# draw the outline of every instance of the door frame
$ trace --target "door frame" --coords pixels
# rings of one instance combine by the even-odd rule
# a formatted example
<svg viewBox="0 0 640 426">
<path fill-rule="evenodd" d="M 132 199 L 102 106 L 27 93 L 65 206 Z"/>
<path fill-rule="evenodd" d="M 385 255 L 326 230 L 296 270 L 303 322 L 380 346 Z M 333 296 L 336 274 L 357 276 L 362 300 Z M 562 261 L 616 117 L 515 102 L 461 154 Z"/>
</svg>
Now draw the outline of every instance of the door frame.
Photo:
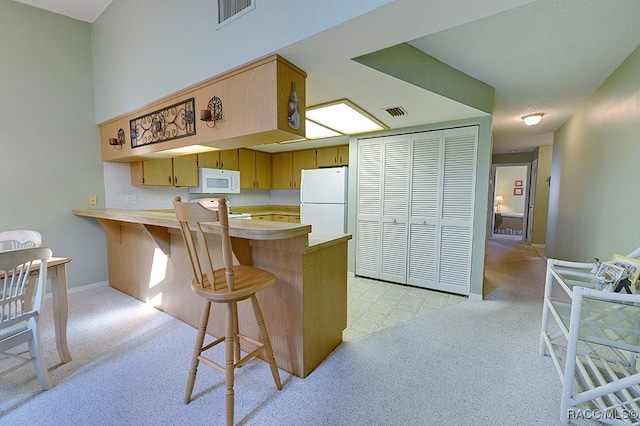
<svg viewBox="0 0 640 426">
<path fill-rule="evenodd" d="M 527 169 L 526 174 L 527 190 L 525 193 L 523 220 L 522 240 L 526 240 L 528 232 L 527 226 L 529 223 L 529 204 L 531 184 L 531 176 L 532 162 L 523 162 L 521 163 L 496 163 L 492 164 L 491 178 L 490 183 L 490 195 L 488 228 L 488 238 L 492 238 L 494 236 L 495 206 L 496 173 L 498 167 L 504 167 L 525 166 Z"/>
</svg>

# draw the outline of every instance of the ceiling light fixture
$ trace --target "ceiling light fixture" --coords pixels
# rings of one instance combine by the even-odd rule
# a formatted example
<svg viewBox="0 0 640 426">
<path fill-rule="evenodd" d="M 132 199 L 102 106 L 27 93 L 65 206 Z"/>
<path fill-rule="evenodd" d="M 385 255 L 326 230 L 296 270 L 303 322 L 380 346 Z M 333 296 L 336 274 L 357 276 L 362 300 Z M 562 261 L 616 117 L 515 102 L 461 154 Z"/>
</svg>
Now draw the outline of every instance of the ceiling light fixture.
<svg viewBox="0 0 640 426">
<path fill-rule="evenodd" d="M 535 114 L 531 114 L 523 116 L 522 117 L 522 118 L 527 126 L 533 126 L 538 124 L 541 120 L 544 114 L 545 113 L 533 113 Z"/>
<path fill-rule="evenodd" d="M 335 101 L 319 105 L 308 107 L 305 113 L 307 120 L 319 125 L 327 128 L 344 135 L 349 135 L 388 129 L 388 127 L 365 111 L 346 99 L 342 99 Z M 306 138 L 310 138 L 308 129 Z"/>
</svg>

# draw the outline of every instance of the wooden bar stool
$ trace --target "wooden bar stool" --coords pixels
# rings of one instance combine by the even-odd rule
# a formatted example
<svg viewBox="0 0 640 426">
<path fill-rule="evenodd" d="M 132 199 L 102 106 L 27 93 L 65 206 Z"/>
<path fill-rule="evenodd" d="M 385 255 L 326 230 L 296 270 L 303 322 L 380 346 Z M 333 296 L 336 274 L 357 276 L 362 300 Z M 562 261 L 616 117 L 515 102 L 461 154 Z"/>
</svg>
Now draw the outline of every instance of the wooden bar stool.
<svg viewBox="0 0 640 426">
<path fill-rule="evenodd" d="M 232 425 L 234 420 L 234 369 L 241 366 L 264 350 L 277 388 L 282 388 L 278 370 L 256 293 L 274 284 L 275 276 L 271 273 L 251 266 L 241 265 L 233 265 L 233 258 L 228 221 L 228 210 L 225 198 L 220 198 L 218 210 L 210 210 L 197 203 L 183 203 L 178 196 L 173 203 L 190 259 L 194 277 L 191 283 L 192 290 L 206 300 L 201 316 L 185 393 L 185 405 L 190 402 L 200 360 L 207 365 L 225 373 L 226 397 L 226 419 L 228 425 Z M 227 309 L 226 322 L 226 336 L 219 337 L 208 344 L 204 345 L 206 330 L 212 303 L 225 304 Z M 239 333 L 237 302 L 250 299 L 261 336 L 261 342 Z M 220 222 L 223 268 L 214 269 L 208 242 L 202 227 L 202 222 Z M 225 363 L 224 367 L 202 355 L 206 351 L 225 341 Z M 240 339 L 244 339 L 258 347 L 241 359 L 240 346 Z"/>
</svg>

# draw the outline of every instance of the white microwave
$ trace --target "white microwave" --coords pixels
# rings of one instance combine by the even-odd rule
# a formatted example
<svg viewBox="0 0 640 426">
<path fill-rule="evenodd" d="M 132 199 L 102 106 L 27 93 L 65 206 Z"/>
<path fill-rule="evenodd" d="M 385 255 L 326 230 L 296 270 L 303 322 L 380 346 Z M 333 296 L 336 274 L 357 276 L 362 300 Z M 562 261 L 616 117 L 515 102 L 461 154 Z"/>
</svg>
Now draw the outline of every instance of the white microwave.
<svg viewBox="0 0 640 426">
<path fill-rule="evenodd" d="M 240 171 L 215 169 L 209 168 L 199 168 L 199 186 L 195 187 L 189 187 L 189 193 L 200 194 L 217 194 L 240 193 Z"/>
</svg>

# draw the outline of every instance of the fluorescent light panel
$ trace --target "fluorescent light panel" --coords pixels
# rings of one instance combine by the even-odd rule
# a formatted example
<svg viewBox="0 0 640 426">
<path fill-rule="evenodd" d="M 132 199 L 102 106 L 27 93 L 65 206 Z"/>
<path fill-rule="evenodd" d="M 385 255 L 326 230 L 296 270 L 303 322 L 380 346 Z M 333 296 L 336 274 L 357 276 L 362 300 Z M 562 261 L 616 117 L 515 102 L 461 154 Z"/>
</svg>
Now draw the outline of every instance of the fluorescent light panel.
<svg viewBox="0 0 640 426">
<path fill-rule="evenodd" d="M 318 124 L 312 121 L 307 119 L 305 126 L 305 135 L 307 139 L 319 139 L 331 137 L 342 136 L 342 134 L 326 127 Z"/>
<path fill-rule="evenodd" d="M 306 118 L 318 124 L 346 135 L 382 130 L 386 128 L 386 126 L 349 101 L 345 99 L 327 104 L 307 108 L 306 113 Z"/>
</svg>

